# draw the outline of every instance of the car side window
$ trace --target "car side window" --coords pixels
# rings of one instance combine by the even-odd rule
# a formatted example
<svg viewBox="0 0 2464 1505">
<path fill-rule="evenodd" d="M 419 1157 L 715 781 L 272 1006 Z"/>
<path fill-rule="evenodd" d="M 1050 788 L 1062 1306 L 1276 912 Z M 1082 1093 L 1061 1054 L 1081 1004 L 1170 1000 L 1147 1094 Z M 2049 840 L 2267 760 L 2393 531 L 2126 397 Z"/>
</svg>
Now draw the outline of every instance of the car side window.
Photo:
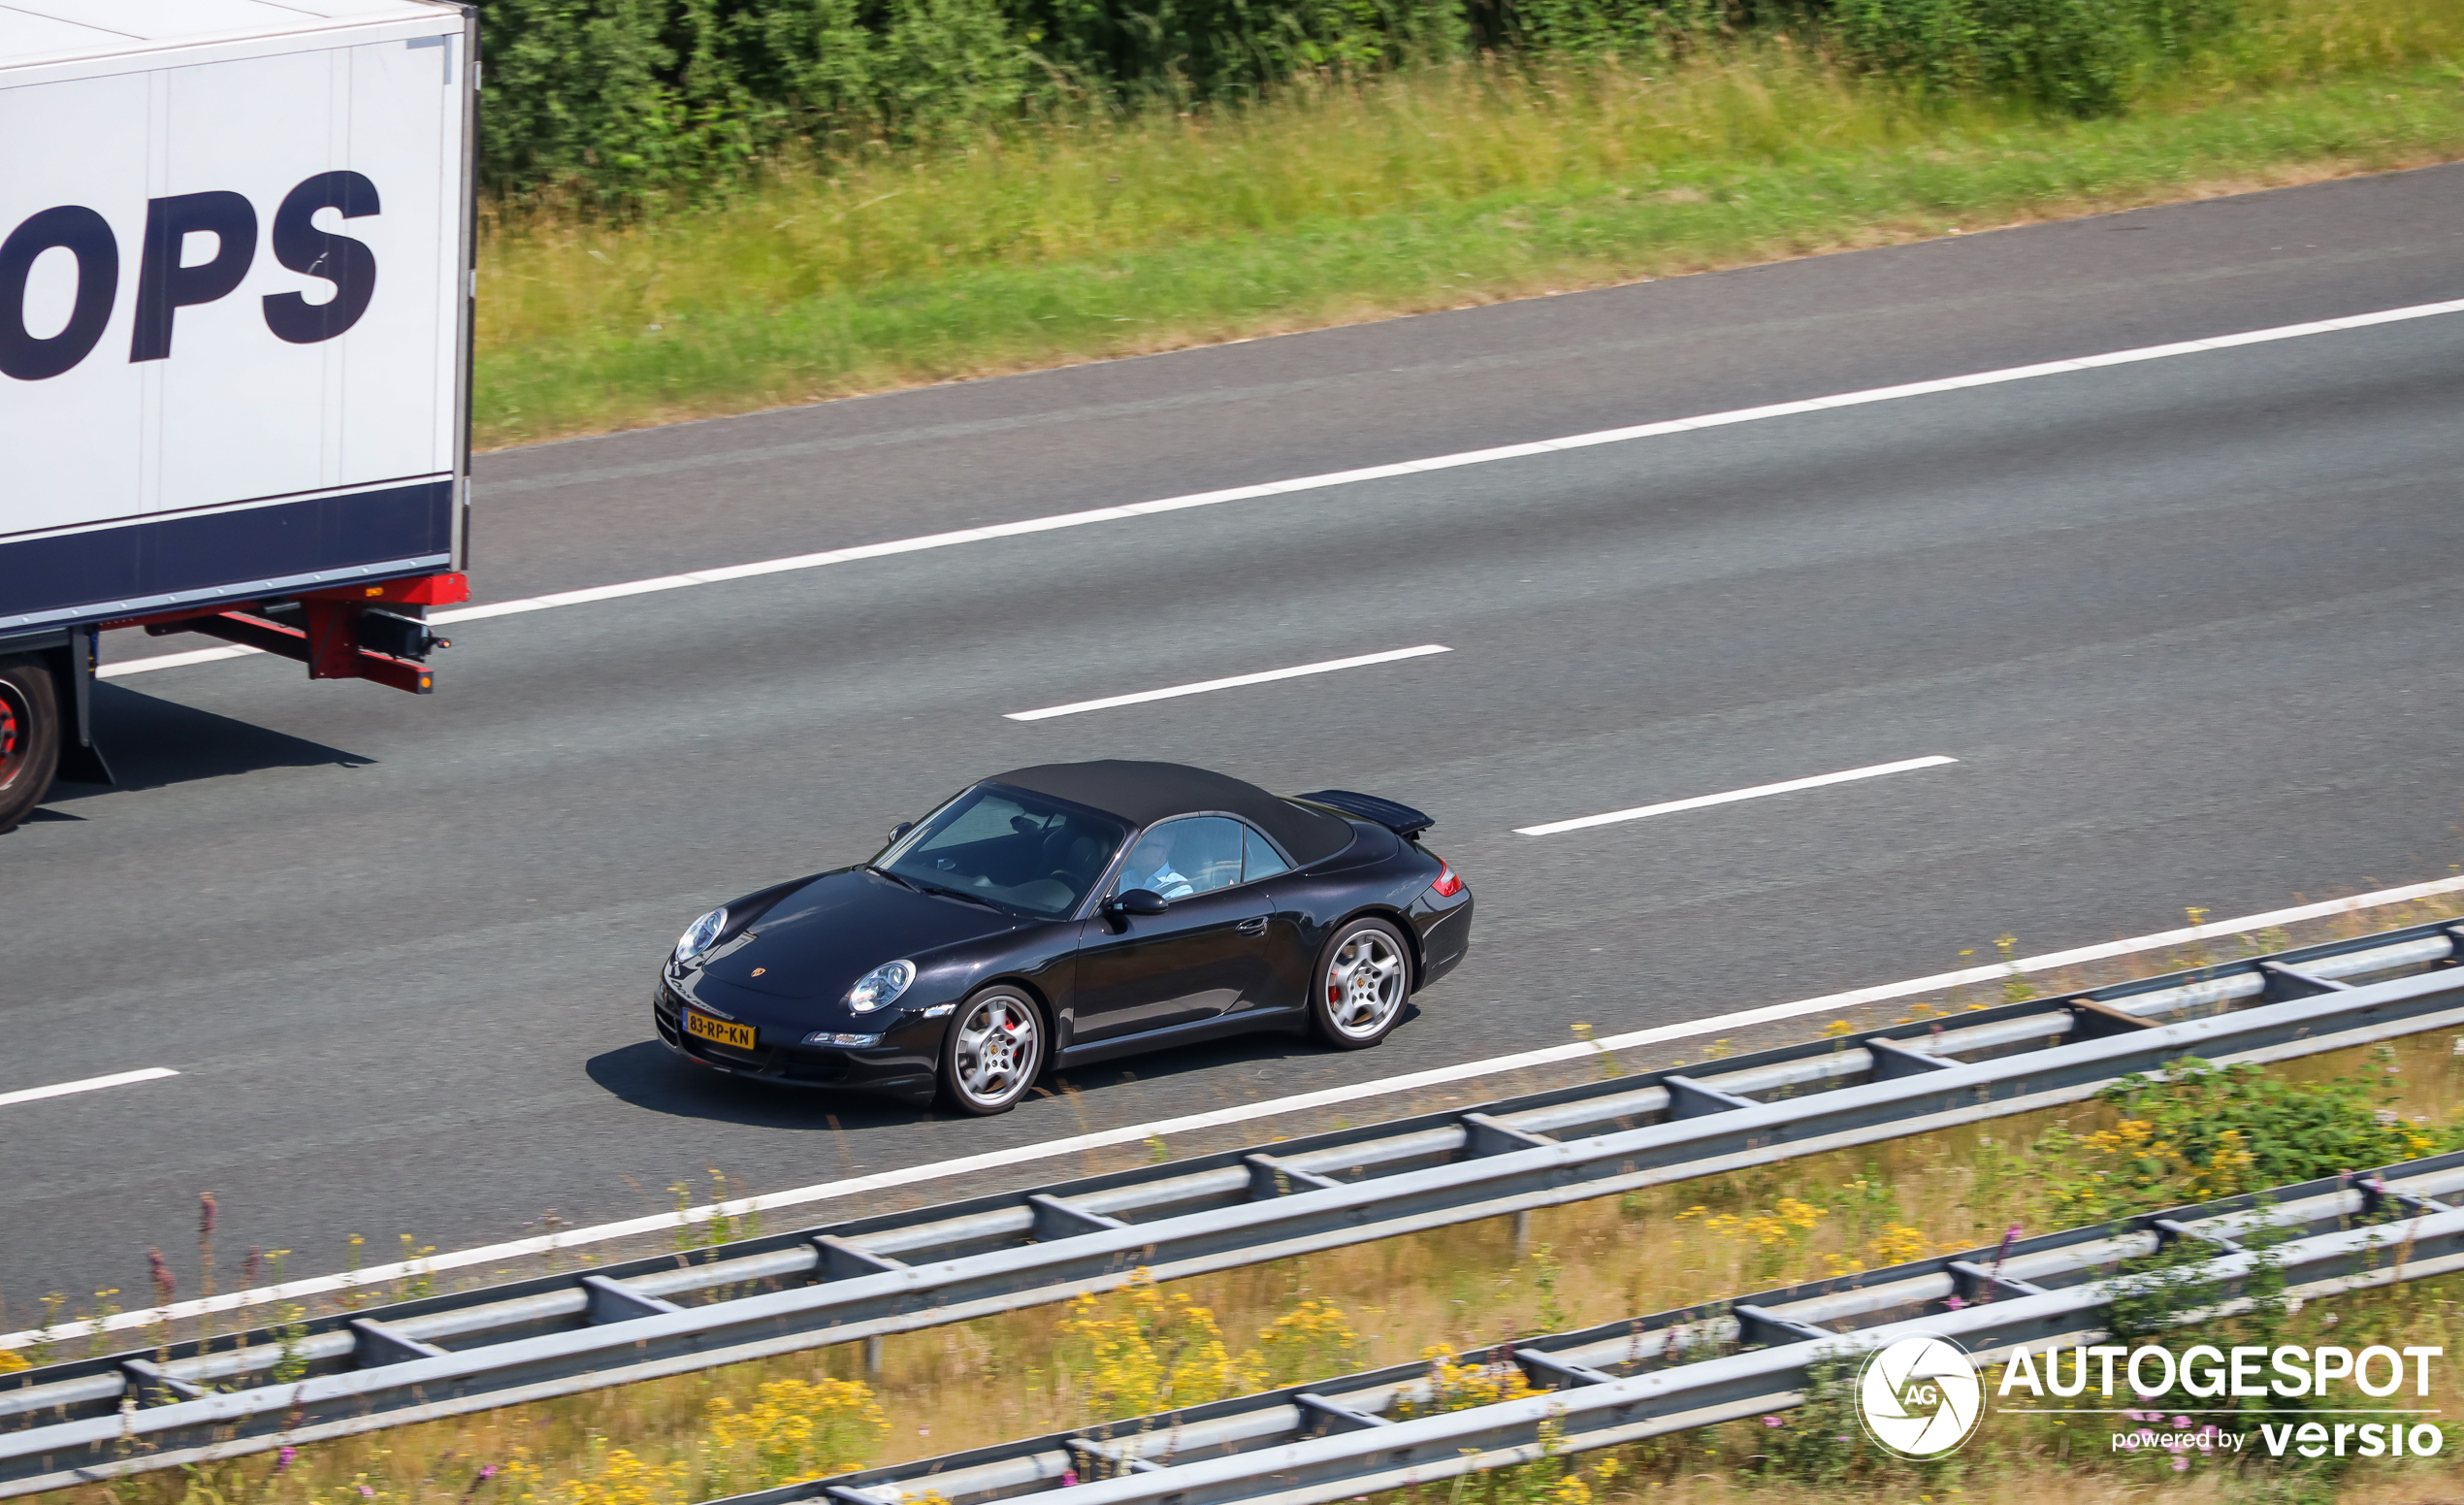
<svg viewBox="0 0 2464 1505">
<path fill-rule="evenodd" d="M 1231 887 L 1243 881 L 1245 826 L 1227 817 L 1200 816 L 1170 821 L 1151 828 L 1138 838 L 1118 882 L 1117 892 L 1147 888 L 1170 900 Z"/>
<path fill-rule="evenodd" d="M 1249 882 L 1288 871 L 1289 867 L 1272 844 L 1260 833 L 1243 824 L 1245 854 L 1242 882 Z"/>
</svg>

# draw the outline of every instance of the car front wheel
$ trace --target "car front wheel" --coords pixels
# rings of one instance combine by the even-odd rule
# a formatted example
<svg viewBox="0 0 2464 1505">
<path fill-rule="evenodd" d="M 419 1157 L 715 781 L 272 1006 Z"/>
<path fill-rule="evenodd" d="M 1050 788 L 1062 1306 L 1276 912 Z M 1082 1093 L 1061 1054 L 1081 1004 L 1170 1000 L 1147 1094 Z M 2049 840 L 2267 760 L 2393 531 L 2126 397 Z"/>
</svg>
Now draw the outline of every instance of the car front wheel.
<svg viewBox="0 0 2464 1505">
<path fill-rule="evenodd" d="M 1037 1007 L 1016 989 L 996 987 L 975 995 L 959 1006 L 945 1039 L 942 1055 L 942 1094 L 948 1105 L 963 1113 L 984 1117 L 1008 1111 L 1030 1088 L 1043 1064 L 1045 1032 Z"/>
<path fill-rule="evenodd" d="M 1312 1006 L 1312 1020 L 1319 1036 L 1339 1049 L 1357 1050 L 1377 1045 L 1398 1023 L 1410 991 L 1410 954 L 1402 933 L 1386 921 L 1361 918 L 1346 925 L 1329 941 L 1320 958 Z"/>
</svg>

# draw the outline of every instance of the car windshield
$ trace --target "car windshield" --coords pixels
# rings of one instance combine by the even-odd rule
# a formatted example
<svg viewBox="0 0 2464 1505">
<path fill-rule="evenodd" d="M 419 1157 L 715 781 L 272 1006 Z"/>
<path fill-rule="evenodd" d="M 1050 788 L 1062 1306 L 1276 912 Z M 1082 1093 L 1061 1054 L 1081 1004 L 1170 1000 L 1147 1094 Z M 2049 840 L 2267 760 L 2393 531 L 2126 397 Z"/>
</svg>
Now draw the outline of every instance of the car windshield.
<svg viewBox="0 0 2464 1505">
<path fill-rule="evenodd" d="M 978 900 L 1049 919 L 1071 913 L 1104 872 L 1126 833 L 1120 824 L 1022 792 L 989 784 L 976 786 L 950 802 L 887 850 L 874 867 L 921 889 Z"/>
</svg>

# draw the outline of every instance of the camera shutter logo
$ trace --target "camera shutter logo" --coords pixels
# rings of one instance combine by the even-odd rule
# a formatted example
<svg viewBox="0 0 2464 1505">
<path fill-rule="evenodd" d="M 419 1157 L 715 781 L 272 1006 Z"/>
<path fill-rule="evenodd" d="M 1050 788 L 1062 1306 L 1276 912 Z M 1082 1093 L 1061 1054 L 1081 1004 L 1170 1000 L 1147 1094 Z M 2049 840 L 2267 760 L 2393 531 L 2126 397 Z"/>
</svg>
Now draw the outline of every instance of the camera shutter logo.
<svg viewBox="0 0 2464 1505">
<path fill-rule="evenodd" d="M 1918 1461 L 1943 1456 L 1957 1450 L 1972 1435 L 1983 1416 L 1984 1386 L 1971 1359 L 1956 1343 L 1937 1337 L 1920 1334 L 1892 1344 L 1868 1356 L 1859 1374 L 1856 1408 L 1867 1433 L 1878 1446 L 1899 1457 Z"/>
</svg>

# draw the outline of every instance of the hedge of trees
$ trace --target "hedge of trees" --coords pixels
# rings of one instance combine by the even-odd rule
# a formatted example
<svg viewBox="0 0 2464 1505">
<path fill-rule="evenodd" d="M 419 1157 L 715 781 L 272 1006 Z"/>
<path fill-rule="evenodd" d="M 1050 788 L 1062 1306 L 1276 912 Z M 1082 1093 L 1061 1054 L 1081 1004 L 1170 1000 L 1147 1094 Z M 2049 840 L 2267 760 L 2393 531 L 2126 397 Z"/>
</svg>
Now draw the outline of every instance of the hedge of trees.
<svg viewBox="0 0 2464 1505">
<path fill-rule="evenodd" d="M 483 152 L 488 186 L 514 195 L 553 186 L 611 196 L 729 181 L 759 158 L 799 142 L 826 152 L 870 142 L 912 144 L 1090 109 L 1183 108 L 1249 95 L 1298 75 L 1340 76 L 1486 54 L 1525 59 L 1618 57 L 1646 66 L 1741 33 L 1788 30 L 1856 69 L 1902 80 L 1921 96 L 1980 90 L 2024 97 L 2051 110 L 2088 115 L 2117 110 L 2136 79 L 2231 19 L 2235 0 L 480 0 L 486 71 Z"/>
</svg>

